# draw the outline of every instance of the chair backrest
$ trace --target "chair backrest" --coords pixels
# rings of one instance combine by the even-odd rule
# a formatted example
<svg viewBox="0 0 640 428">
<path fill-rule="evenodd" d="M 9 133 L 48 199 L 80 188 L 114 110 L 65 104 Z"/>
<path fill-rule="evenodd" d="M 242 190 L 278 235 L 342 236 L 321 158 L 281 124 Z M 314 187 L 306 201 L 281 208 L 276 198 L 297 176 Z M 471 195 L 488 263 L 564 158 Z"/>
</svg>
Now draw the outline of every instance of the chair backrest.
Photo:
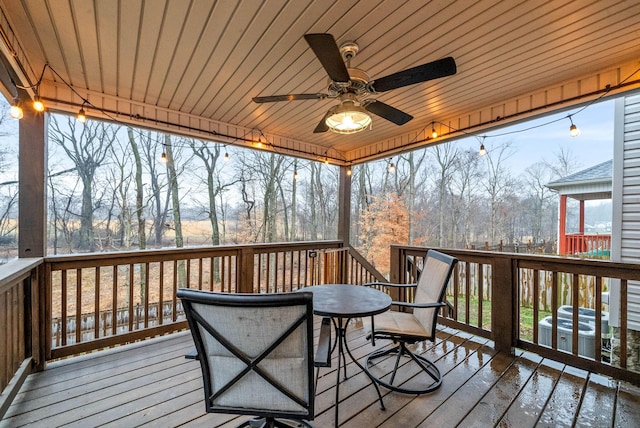
<svg viewBox="0 0 640 428">
<path fill-rule="evenodd" d="M 277 294 L 272 295 L 215 293 L 188 289 L 179 289 L 177 295 L 182 301 L 196 347 L 202 371 L 207 412 L 242 414 L 276 418 L 303 419 L 312 420 L 314 415 L 313 352 L 313 322 L 312 293 L 304 292 Z"/>
<path fill-rule="evenodd" d="M 426 303 L 443 302 L 445 296 L 446 288 L 458 259 L 449 255 L 433 250 L 428 250 L 425 262 L 418 281 L 414 301 L 417 303 Z M 431 337 L 435 337 L 435 332 L 438 308 L 419 308 L 414 310 L 414 315 L 426 330 L 431 332 Z"/>
</svg>

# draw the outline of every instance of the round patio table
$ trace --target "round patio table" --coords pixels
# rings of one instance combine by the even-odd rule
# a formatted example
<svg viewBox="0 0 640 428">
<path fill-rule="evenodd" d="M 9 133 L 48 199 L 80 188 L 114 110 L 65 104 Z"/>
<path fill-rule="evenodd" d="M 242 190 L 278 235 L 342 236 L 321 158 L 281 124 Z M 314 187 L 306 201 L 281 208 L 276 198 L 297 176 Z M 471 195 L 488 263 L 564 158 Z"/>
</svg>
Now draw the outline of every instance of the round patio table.
<svg viewBox="0 0 640 428">
<path fill-rule="evenodd" d="M 371 316 L 385 312 L 390 308 L 392 301 L 390 296 L 376 289 L 370 287 L 344 284 L 328 284 L 305 287 L 299 291 L 309 291 L 313 293 L 313 314 L 331 318 L 335 328 L 336 340 L 333 344 L 332 352 L 338 346 L 338 362 L 336 386 L 335 421 L 335 426 L 338 427 L 338 414 L 340 371 L 341 363 L 344 363 L 344 378 L 347 379 L 345 350 L 351 359 L 368 377 L 376 389 L 380 403 L 380 409 L 385 410 L 379 388 L 374 379 L 354 357 L 349 349 L 346 338 L 347 325 L 352 318 Z"/>
</svg>

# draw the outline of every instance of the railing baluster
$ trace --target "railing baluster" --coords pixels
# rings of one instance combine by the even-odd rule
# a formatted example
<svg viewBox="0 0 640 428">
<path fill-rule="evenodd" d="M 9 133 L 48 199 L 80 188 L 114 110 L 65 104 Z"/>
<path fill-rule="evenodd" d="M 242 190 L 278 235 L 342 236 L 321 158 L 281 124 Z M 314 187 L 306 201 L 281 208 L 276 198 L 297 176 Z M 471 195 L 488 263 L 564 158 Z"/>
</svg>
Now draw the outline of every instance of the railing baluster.
<svg viewBox="0 0 640 428">
<path fill-rule="evenodd" d="M 626 279 L 622 279 L 620 282 L 620 320 L 624 320 L 620 324 L 620 337 L 619 341 L 620 363 L 620 367 L 627 368 L 627 323 L 625 322 L 628 318 L 628 301 L 626 297 L 628 294 L 628 284 Z"/>
<path fill-rule="evenodd" d="M 67 270 L 63 270 L 61 277 L 61 296 L 62 300 L 61 305 L 61 324 L 62 346 L 67 345 L 67 301 L 68 297 L 67 292 Z"/>
<path fill-rule="evenodd" d="M 470 308 L 471 286 L 471 264 L 468 262 L 466 262 L 466 271 L 467 273 L 465 283 L 465 324 L 469 324 L 470 316 Z"/>
<path fill-rule="evenodd" d="M 483 328 L 483 304 L 484 282 L 484 264 L 478 262 L 478 274 L 479 272 L 478 285 L 478 327 Z"/>
<path fill-rule="evenodd" d="M 172 320 L 174 323 L 177 319 L 177 298 L 176 294 L 178 287 L 178 260 L 174 258 L 173 262 L 172 283 L 171 288 L 172 286 Z"/>
<path fill-rule="evenodd" d="M 94 315 L 94 338 L 99 338 L 100 332 L 100 285 L 101 275 L 100 277 L 101 267 L 95 267 L 95 277 L 94 308 L 93 317 Z"/>
<path fill-rule="evenodd" d="M 164 261 L 160 261 L 158 265 L 159 267 L 159 285 L 158 296 L 159 294 L 158 301 L 158 325 L 164 325 Z"/>
<path fill-rule="evenodd" d="M 75 343 L 80 343 L 82 340 L 81 336 L 82 314 L 82 271 L 79 267 L 76 271 L 76 300 L 75 304 L 76 308 L 76 313 L 75 320 L 76 318 L 75 335 Z"/>
<path fill-rule="evenodd" d="M 595 355 L 594 357 L 595 361 L 602 361 L 602 340 L 603 336 L 602 325 L 602 298 L 603 278 L 600 276 L 596 276 L 595 281 Z"/>
<path fill-rule="evenodd" d="M 536 269 L 531 269 L 533 272 L 533 300 L 532 298 L 533 306 L 533 343 L 539 344 L 538 324 L 539 326 L 539 309 L 540 299 L 539 280 L 540 272 Z"/>
<path fill-rule="evenodd" d="M 112 272 L 113 277 L 112 282 L 112 308 L 111 325 L 112 335 L 117 335 L 117 325 L 118 319 L 117 320 L 118 311 L 117 313 L 118 290 L 118 265 L 114 265 Z"/>
<path fill-rule="evenodd" d="M 127 265 L 128 267 L 129 284 L 128 285 L 128 321 L 129 319 L 128 327 L 129 331 L 133 331 L 134 313 L 133 307 L 134 299 L 134 267 L 131 263 Z"/>
<path fill-rule="evenodd" d="M 552 337 L 551 341 L 553 349 L 557 349 L 557 344 L 558 336 L 557 327 L 558 325 L 557 320 L 558 300 L 558 296 L 560 288 L 560 284 L 558 282 L 559 277 L 557 272 L 553 270 L 552 275 L 552 333 Z"/>
<path fill-rule="evenodd" d="M 572 314 L 572 332 L 573 330 L 572 339 L 572 352 L 574 355 L 578 355 L 579 337 L 579 309 L 580 305 L 579 298 L 579 281 L 578 274 L 574 273 L 571 278 L 572 278 L 572 305 L 573 309 Z"/>
<path fill-rule="evenodd" d="M 149 327 L 149 295 L 150 291 L 149 276 L 149 272 L 150 264 L 146 261 L 144 265 L 144 276 L 141 271 L 141 277 L 144 282 L 143 287 L 144 285 L 144 327 L 147 328 Z"/>
</svg>

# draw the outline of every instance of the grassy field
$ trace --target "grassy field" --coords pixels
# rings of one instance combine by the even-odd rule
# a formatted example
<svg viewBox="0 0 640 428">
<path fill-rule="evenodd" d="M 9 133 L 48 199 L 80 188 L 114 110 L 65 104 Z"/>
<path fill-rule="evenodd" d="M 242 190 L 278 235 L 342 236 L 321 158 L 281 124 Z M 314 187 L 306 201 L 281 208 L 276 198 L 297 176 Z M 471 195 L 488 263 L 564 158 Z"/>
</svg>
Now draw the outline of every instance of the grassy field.
<svg viewBox="0 0 640 428">
<path fill-rule="evenodd" d="M 520 324 L 519 329 L 521 340 L 533 341 L 533 329 L 538 327 L 533 325 L 533 309 L 520 306 Z M 471 298 L 469 310 L 469 325 L 480 327 L 478 322 L 479 302 L 479 298 Z M 491 330 L 491 301 L 483 300 L 482 305 L 482 328 Z M 466 320 L 466 298 L 463 296 L 458 296 L 458 315 L 457 320 L 463 322 Z M 551 314 L 552 312 L 540 310 L 538 312 L 538 321 Z M 447 296 L 448 301 L 453 304 L 453 296 Z"/>
</svg>

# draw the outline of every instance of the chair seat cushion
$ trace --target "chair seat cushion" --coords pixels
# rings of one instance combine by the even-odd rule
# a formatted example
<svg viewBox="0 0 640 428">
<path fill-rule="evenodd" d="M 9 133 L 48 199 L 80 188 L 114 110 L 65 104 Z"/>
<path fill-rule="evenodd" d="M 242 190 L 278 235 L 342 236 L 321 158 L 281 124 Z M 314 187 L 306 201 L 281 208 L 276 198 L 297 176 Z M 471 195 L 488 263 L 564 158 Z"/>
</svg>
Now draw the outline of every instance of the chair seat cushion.
<svg viewBox="0 0 640 428">
<path fill-rule="evenodd" d="M 374 327 L 376 336 L 385 335 L 419 339 L 417 340 L 431 339 L 431 333 L 425 330 L 412 313 L 393 311 L 387 311 L 374 317 Z M 363 322 L 367 335 L 371 333 L 371 317 L 363 317 Z"/>
</svg>

